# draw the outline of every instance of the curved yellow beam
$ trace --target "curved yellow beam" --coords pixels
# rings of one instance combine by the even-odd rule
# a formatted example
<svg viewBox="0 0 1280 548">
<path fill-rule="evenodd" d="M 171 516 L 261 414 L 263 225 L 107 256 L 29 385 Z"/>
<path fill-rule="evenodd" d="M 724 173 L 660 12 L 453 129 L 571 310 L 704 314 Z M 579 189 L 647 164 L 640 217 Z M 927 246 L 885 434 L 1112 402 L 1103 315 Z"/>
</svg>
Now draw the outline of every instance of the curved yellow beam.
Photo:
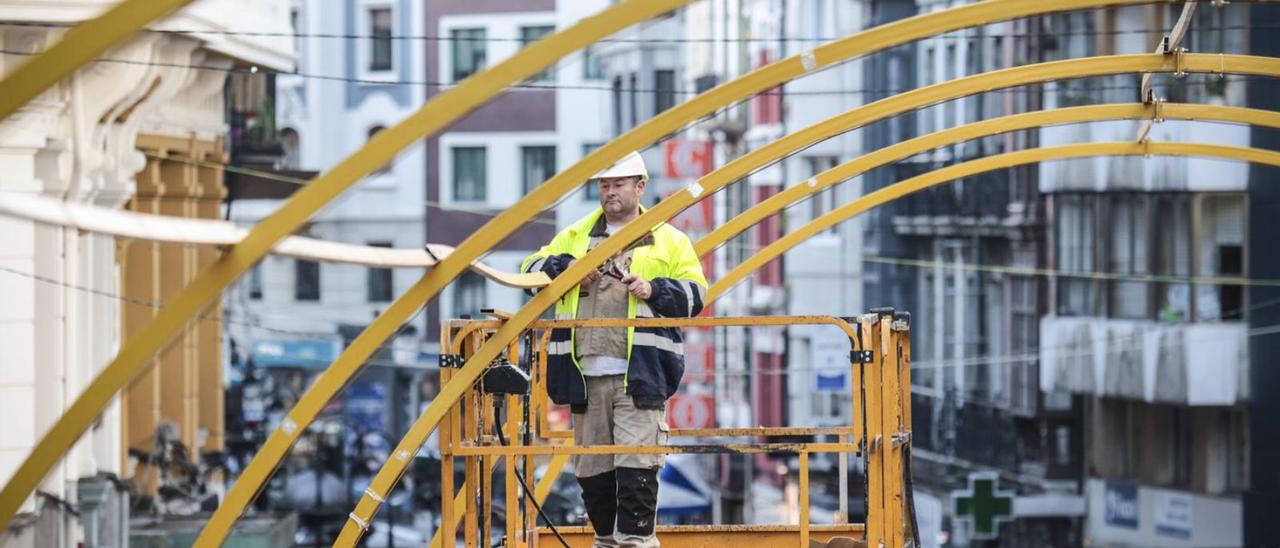
<svg viewBox="0 0 1280 548">
<path fill-rule="evenodd" d="M 781 238 L 753 254 L 715 283 L 708 291 L 708 303 L 713 301 L 742 279 L 782 253 L 834 225 L 862 212 L 921 190 L 957 179 L 1000 169 L 1045 161 L 1100 156 L 1164 155 L 1171 156 L 1201 156 L 1243 161 L 1280 167 L 1280 152 L 1244 147 L 1190 143 L 1155 142 L 1142 143 L 1119 142 L 1075 144 L 1021 150 L 956 164 L 935 170 L 880 189 L 832 211 L 785 235 Z"/>
<path fill-rule="evenodd" d="M 746 210 L 693 244 L 699 256 L 709 253 L 731 238 L 795 203 L 834 185 L 874 169 L 926 151 L 956 143 L 1002 133 L 1050 125 L 1107 120 L 1151 118 L 1155 116 L 1154 106 L 1139 103 L 1071 107 L 1015 114 L 972 123 L 921 136 L 885 147 L 846 162 L 820 173 L 803 183 L 789 187 Z M 1163 105 L 1160 115 L 1170 119 L 1199 120 L 1280 127 L 1280 113 L 1257 109 L 1223 106 L 1173 103 Z"/>
<path fill-rule="evenodd" d="M 65 33 L 55 45 L 21 63 L 16 69 L 5 74 L 0 83 L 0 120 L 4 120 L 24 105 L 80 67 L 137 32 L 148 24 L 190 3 L 193 0 L 127 0 L 116 5 L 98 17 L 80 24 Z M 0 514 L 0 523 L 7 523 L 7 518 Z"/>
<path fill-rule="evenodd" d="M 181 217 L 135 212 L 87 204 L 64 201 L 53 197 L 19 193 L 0 193 L 0 215 L 28 220 L 123 238 L 194 245 L 227 246 L 236 245 L 249 231 L 229 221 Z M 422 248 L 383 248 L 296 236 L 284 237 L 273 249 L 272 253 L 308 260 L 352 264 L 382 268 L 429 268 L 454 251 L 452 246 L 428 243 Z M 506 272 L 477 261 L 470 266 L 473 271 L 502 285 L 523 289 L 543 287 L 551 280 L 543 273 Z"/>
<path fill-rule="evenodd" d="M 422 137 L 433 133 L 479 106 L 511 84 L 535 74 L 566 55 L 626 27 L 678 8 L 693 0 L 630 0 L 611 7 L 530 45 L 497 66 L 472 76 L 458 86 L 440 94 L 408 119 L 376 135 L 356 154 L 316 180 L 304 186 L 279 212 L 258 224 L 255 232 L 281 213 L 304 192 L 311 190 L 329 177 L 330 186 L 341 183 L 302 215 L 289 218 L 296 221 L 280 232 L 276 239 L 292 231 L 315 210 L 353 182 L 391 159 L 395 153 Z M 437 293 L 439 289 L 424 293 L 425 282 L 447 265 L 458 265 L 458 269 L 446 279 L 451 280 L 479 258 L 479 252 L 459 247 L 440 261 L 404 295 L 397 299 L 343 351 L 335 362 L 320 375 L 255 455 L 209 520 L 195 543 L 200 546 L 220 545 L 239 516 L 257 494 L 292 445 L 327 403 L 347 382 L 377 348 L 416 310 Z M 348 164 L 359 161 L 358 171 L 342 171 Z M 462 242 L 465 247 L 474 237 Z"/>
<path fill-rule="evenodd" d="M 407 432 L 394 453 L 406 457 L 389 459 L 360 500 L 338 539 L 337 545 L 350 546 L 357 542 L 388 492 L 398 481 L 408 463 L 408 456 L 415 453 L 448 409 L 504 347 L 592 269 L 657 224 L 671 218 L 706 195 L 768 164 L 821 140 L 871 122 L 934 103 L 989 90 L 1065 78 L 1133 72 L 1168 72 L 1176 70 L 1172 57 L 1155 54 L 1139 54 L 1088 58 L 1021 66 L 968 77 L 917 89 L 865 105 L 791 134 L 738 158 L 704 177 L 684 191 L 672 195 L 590 251 L 525 305 L 479 348 Z M 1250 56 L 1186 54 L 1182 61 L 1182 69 L 1188 72 L 1233 72 L 1280 75 L 1280 59 Z M 424 277 L 420 284 L 436 275 L 441 270 L 439 266 Z"/>
<path fill-rule="evenodd" d="M 1152 0 L 1057 0 L 1051 3 L 1040 0 L 989 0 L 905 19 L 824 44 L 814 49 L 762 67 L 710 90 L 657 116 L 598 149 L 573 166 L 553 177 L 487 223 L 461 243 L 453 255 L 443 260 L 383 312 L 331 367 L 335 372 L 332 377 L 325 375 L 298 403 L 298 408 L 318 409 L 336 394 L 368 355 L 423 303 L 428 302 L 481 255 L 498 244 L 535 215 L 578 186 L 583 181 L 632 150 L 642 148 L 725 105 L 738 101 L 792 79 L 806 72 L 851 58 L 948 31 L 1026 16 L 1104 6 L 1147 4 Z M 464 388 L 446 388 L 427 411 L 432 430 L 445 409 L 456 401 Z M 260 486 L 274 468 L 274 464 L 255 466 L 249 481 Z M 241 507 L 233 511 L 238 514 L 259 487 L 254 487 L 252 493 L 227 500 Z M 477 366 L 458 372 L 468 383 L 473 382 L 480 372 Z M 289 449 L 286 444 L 282 449 L 273 446 L 268 454 L 277 461 Z M 299 412 L 306 421 L 294 423 L 294 429 L 309 422 L 315 411 Z M 654 0 L 648 5 L 659 8 L 666 3 Z"/>
<path fill-rule="evenodd" d="M 625 27 L 679 7 L 690 0 L 632 0 L 614 6 L 571 27 L 529 45 L 505 61 L 438 95 L 407 119 L 371 138 L 368 144 L 295 192 L 278 210 L 256 225 L 246 237 L 206 268 L 131 339 L 125 343 L 116 358 L 100 372 L 44 436 L 0 493 L 0 524 L 7 523 L 52 465 L 67 451 L 117 392 L 149 363 L 149 359 L 191 319 L 220 294 L 222 290 L 319 209 L 364 176 L 393 159 L 400 150 L 460 118 L 512 84 L 535 74 L 564 56 Z M 216 512 L 208 525 L 224 535 L 239 513 Z M 233 488 L 226 501 L 242 508 L 256 491 Z M 218 544 L 222 536 L 202 536 L 202 544 Z M 464 260 L 456 254 L 449 256 L 467 268 L 475 257 Z M 302 410 L 313 414 L 319 408 Z"/>
</svg>

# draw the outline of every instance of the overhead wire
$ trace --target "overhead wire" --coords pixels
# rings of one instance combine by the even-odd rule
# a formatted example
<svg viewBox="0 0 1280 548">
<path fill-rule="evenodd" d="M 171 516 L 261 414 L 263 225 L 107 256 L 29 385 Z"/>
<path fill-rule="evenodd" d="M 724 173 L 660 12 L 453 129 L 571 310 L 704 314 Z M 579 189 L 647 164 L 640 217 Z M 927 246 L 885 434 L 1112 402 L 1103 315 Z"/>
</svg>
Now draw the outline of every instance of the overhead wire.
<svg viewBox="0 0 1280 548">
<path fill-rule="evenodd" d="M 257 31 L 236 31 L 220 29 L 160 29 L 148 28 L 141 31 L 148 33 L 194 36 L 204 35 L 258 37 L 310 38 L 353 40 L 387 39 L 397 41 L 469 42 L 527 43 L 528 39 L 521 37 L 473 37 L 430 35 L 379 35 L 352 33 Z M 1034 38 L 1049 36 L 1112 36 L 1136 34 L 1164 34 L 1168 29 L 1158 28 L 1124 29 L 1044 33 L 1036 32 L 1009 32 L 991 33 L 979 32 L 982 27 L 930 37 L 925 40 L 970 40 L 979 39 Z M 822 43 L 838 40 L 843 37 L 779 37 L 640 38 L 603 38 L 596 43 L 645 44 L 698 43 Z M 70 23 L 7 21 L 0 25 L 42 28 L 70 28 L 75 25 Z M 1280 25 L 1266 24 L 1248 25 L 1223 25 L 1208 28 L 1213 31 L 1226 31 L 1260 29 L 1278 29 Z"/>
<path fill-rule="evenodd" d="M 159 309 L 164 303 L 129 296 L 63 281 L 6 266 L 0 265 L 0 271 L 46 284 L 87 293 L 101 297 L 113 299 L 121 302 Z M 313 340 L 336 341 L 336 333 L 301 331 L 275 328 L 258 323 L 222 318 L 204 312 L 196 319 L 217 323 L 235 325 L 279 335 Z M 389 338 L 388 342 L 379 347 L 379 353 L 392 348 L 394 339 L 404 332 L 400 332 Z M 329 360 L 313 359 L 307 360 L 328 365 Z M 378 356 L 377 354 L 368 361 L 374 362 Z M 412 319 L 406 325 L 412 324 Z"/>
<path fill-rule="evenodd" d="M 277 173 L 231 165 L 183 156 L 165 155 L 147 152 L 146 155 L 153 158 L 179 162 L 200 167 L 220 168 L 228 172 L 301 186 L 308 184 L 309 180 Z M 500 211 L 475 208 L 468 208 L 432 200 L 423 200 L 424 205 L 444 210 L 490 217 L 498 215 Z M 554 220 L 536 218 L 529 221 L 533 223 L 556 225 Z"/>
<path fill-rule="evenodd" d="M 383 86 L 453 87 L 461 83 L 431 80 L 373 79 L 278 70 L 262 67 L 234 67 L 111 58 L 98 58 L 91 62 L 213 71 L 234 74 L 269 74 L 315 80 Z M 509 85 L 506 89 L 527 90 L 576 90 L 655 94 L 669 94 L 677 96 L 694 96 L 700 94 L 699 90 L 675 88 L 667 89 L 632 87 L 618 87 L 597 85 L 541 83 L 536 80 Z M 813 96 L 886 95 L 902 93 L 915 88 L 851 88 L 835 90 L 819 90 L 789 89 L 785 91 L 764 91 L 753 95 L 757 97 L 788 96 Z M 987 93 L 1014 94 L 1039 93 L 1038 87 L 1045 85 L 1040 83 L 988 91 Z M 1089 91 L 1128 90 L 1134 88 L 1130 85 L 1079 86 L 1070 88 L 1072 92 Z M 0 49 L 0 55 L 33 56 L 40 52 Z M 1270 78 L 1247 76 L 1230 76 L 1227 81 L 1262 81 Z M 1207 82 L 1183 82 L 1183 87 L 1206 85 Z M 1086 77 L 1090 79 L 1103 78 L 1121 75 Z M 1218 75 L 1205 75 L 1213 77 L 1215 81 L 1222 80 Z"/>
</svg>

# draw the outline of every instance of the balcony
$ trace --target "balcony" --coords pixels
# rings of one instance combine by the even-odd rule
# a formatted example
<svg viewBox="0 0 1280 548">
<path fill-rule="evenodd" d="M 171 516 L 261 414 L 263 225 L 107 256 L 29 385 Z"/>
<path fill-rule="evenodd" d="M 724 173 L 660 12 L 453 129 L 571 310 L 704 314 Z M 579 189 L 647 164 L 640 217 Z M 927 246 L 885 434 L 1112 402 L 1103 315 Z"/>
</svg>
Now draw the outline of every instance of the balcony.
<svg viewBox="0 0 1280 548">
<path fill-rule="evenodd" d="M 892 206 L 894 226 L 898 234 L 939 236 L 958 235 L 1007 236 L 1034 220 L 1034 207 L 1024 199 L 1031 193 L 1024 191 L 1034 182 L 1021 176 L 1026 171 L 1014 170 L 999 170 L 957 180 L 920 191 L 909 196 Z M 973 158 L 962 158 L 945 164 L 911 162 L 894 165 L 896 183 L 919 174 Z"/>
<path fill-rule="evenodd" d="M 1230 322 L 1171 325 L 1157 322 L 1080 317 L 1046 316 L 1040 322 L 1040 387 L 1043 392 L 1063 391 L 1090 395 L 1143 400 L 1147 402 L 1192 406 L 1232 406 L 1247 400 L 1248 349 L 1246 325 Z"/>
<path fill-rule="evenodd" d="M 286 178 L 307 180 L 315 176 L 315 172 L 299 170 L 298 165 L 298 149 L 297 134 L 290 130 L 280 131 L 276 119 L 276 75 L 269 73 L 233 73 L 228 78 L 226 86 L 226 117 L 229 127 L 226 146 L 229 152 L 232 166 L 274 173 Z M 229 170 L 225 176 L 228 189 L 228 200 L 263 198 L 286 198 L 297 189 L 298 185 L 281 179 L 249 175 L 241 171 Z"/>
</svg>

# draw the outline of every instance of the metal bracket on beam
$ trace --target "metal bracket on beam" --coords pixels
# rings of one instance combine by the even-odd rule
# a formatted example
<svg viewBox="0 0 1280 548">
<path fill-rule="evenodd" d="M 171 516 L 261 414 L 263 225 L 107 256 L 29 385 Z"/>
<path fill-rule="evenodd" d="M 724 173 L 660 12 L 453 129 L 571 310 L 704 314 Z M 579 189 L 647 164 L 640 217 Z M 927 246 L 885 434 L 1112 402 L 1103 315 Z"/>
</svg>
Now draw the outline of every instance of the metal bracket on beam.
<svg viewBox="0 0 1280 548">
<path fill-rule="evenodd" d="M 892 447 L 897 448 L 903 445 L 910 444 L 912 440 L 912 433 L 909 431 L 901 431 L 891 436 L 891 443 Z"/>
<path fill-rule="evenodd" d="M 1164 121 L 1164 105 L 1167 101 L 1164 98 L 1156 99 L 1149 103 L 1151 110 L 1151 116 L 1142 120 L 1139 127 L 1137 137 L 1138 142 L 1145 143 L 1149 142 L 1149 133 L 1155 123 Z"/>
<path fill-rule="evenodd" d="M 1197 0 L 1188 0 L 1184 5 L 1182 11 L 1171 32 L 1163 37 L 1155 50 L 1155 53 L 1173 57 L 1175 66 L 1174 77 L 1179 78 L 1185 77 L 1185 60 L 1184 56 L 1186 49 L 1180 46 L 1187 33 L 1197 5 Z M 1164 99 L 1157 99 L 1151 85 L 1152 73 L 1144 73 L 1141 78 L 1139 94 L 1142 103 L 1157 105 L 1156 114 L 1153 118 L 1141 121 L 1137 134 L 1137 141 L 1142 142 L 1148 139 L 1149 134 L 1153 121 L 1160 121 L 1159 105 Z"/>
</svg>

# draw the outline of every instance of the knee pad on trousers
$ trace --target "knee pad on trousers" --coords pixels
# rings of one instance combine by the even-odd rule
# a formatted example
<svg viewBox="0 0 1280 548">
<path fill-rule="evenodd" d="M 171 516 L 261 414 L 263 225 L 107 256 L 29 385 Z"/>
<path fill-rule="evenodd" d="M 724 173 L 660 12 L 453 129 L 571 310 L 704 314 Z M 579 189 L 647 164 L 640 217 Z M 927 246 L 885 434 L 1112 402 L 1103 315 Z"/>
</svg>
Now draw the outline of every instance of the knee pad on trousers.
<svg viewBox="0 0 1280 548">
<path fill-rule="evenodd" d="M 617 509 L 617 471 L 610 471 L 598 475 L 576 479 L 582 489 L 582 498 L 593 527 L 598 536 L 613 536 Z"/>
<path fill-rule="evenodd" d="M 617 528 L 619 532 L 630 535 L 647 536 L 653 534 L 655 528 L 659 468 L 617 468 Z"/>
</svg>

